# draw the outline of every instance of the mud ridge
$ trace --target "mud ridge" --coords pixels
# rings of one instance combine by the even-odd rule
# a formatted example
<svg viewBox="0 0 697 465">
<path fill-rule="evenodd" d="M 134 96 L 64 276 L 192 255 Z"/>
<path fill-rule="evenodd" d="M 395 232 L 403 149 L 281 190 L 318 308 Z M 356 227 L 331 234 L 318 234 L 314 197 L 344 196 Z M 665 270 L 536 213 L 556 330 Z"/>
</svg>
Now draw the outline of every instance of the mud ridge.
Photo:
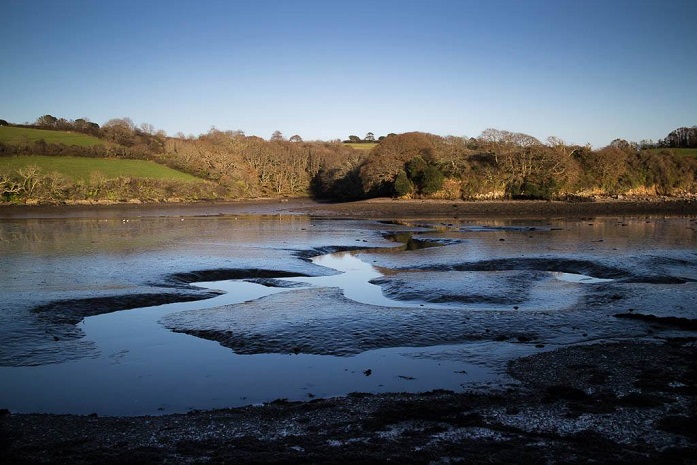
<svg viewBox="0 0 697 465">
<path fill-rule="evenodd" d="M 596 263 L 591 261 L 559 258 L 506 258 L 504 259 L 496 259 L 450 265 L 442 265 L 418 267 L 420 271 L 520 271 L 528 270 L 536 271 L 559 272 L 588 275 L 596 278 L 622 280 L 627 279 L 640 279 L 627 271 Z"/>
<path fill-rule="evenodd" d="M 526 298 L 527 291 L 511 291 L 497 295 L 489 295 L 478 293 L 460 293 L 450 292 L 446 294 L 441 292 L 427 293 L 422 290 L 407 283 L 402 280 L 391 277 L 372 279 L 370 283 L 381 286 L 384 295 L 397 301 L 403 301 L 407 302 L 419 300 L 433 304 L 444 304 L 453 303 L 463 305 L 489 305 L 493 307 L 501 307 L 505 306 L 512 307 Z"/>
<path fill-rule="evenodd" d="M 682 317 L 678 317 L 670 316 L 662 317 L 650 314 L 633 313 L 618 313 L 613 316 L 617 318 L 637 320 L 659 325 L 672 327 L 685 330 L 693 331 L 697 331 L 697 319 L 693 319 Z"/>
<path fill-rule="evenodd" d="M 125 310 L 174 303 L 209 299 L 221 294 L 216 292 L 203 292 L 199 293 L 147 293 L 74 299 L 59 300 L 35 307 L 31 310 L 51 324 L 68 324 L 77 325 L 86 317 L 110 313 Z"/>
<path fill-rule="evenodd" d="M 219 269 L 200 270 L 187 272 L 175 273 L 168 276 L 165 281 L 177 284 L 189 284 L 197 282 L 217 281 L 241 279 L 266 279 L 296 277 L 308 277 L 308 275 L 296 272 L 291 272 L 280 270 L 256 269 L 252 268 L 240 269 L 228 269 L 223 268 Z"/>
</svg>

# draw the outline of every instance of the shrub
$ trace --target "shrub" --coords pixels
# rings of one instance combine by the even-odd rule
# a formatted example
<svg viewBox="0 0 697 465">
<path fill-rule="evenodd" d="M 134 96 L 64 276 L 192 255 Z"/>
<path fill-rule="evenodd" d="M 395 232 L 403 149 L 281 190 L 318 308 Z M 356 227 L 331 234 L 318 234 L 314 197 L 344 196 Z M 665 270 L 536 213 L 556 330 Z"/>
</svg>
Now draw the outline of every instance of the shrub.
<svg viewBox="0 0 697 465">
<path fill-rule="evenodd" d="M 421 192 L 424 194 L 429 195 L 433 194 L 441 189 L 445 178 L 442 172 L 436 166 L 432 165 L 428 165 L 423 172 L 421 180 Z"/>
<path fill-rule="evenodd" d="M 558 183 L 553 179 L 550 179 L 541 181 L 525 180 L 521 183 L 508 185 L 506 189 L 507 193 L 507 197 L 514 199 L 529 199 L 550 200 L 554 198 L 558 192 Z"/>
<path fill-rule="evenodd" d="M 394 183 L 394 192 L 397 197 L 401 197 L 409 195 L 413 193 L 414 187 L 412 183 L 409 179 L 405 171 L 400 171 L 397 176 Z"/>
</svg>

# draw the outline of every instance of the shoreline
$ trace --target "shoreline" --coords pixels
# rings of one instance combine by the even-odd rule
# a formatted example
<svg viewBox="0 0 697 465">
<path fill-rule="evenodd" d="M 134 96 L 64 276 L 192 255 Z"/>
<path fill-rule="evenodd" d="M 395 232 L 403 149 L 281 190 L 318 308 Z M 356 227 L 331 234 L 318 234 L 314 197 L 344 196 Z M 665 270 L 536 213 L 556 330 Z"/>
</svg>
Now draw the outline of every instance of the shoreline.
<svg viewBox="0 0 697 465">
<path fill-rule="evenodd" d="M 278 463 L 446 463 L 453 462 L 488 463 L 697 463 L 697 420 L 689 413 L 696 411 L 697 341 L 691 326 L 681 339 L 660 334 L 661 321 L 636 321 L 657 331 L 648 341 L 604 341 L 564 347 L 513 360 L 508 364 L 508 373 L 518 384 L 483 388 L 476 391 L 373 394 L 356 393 L 341 397 L 289 402 L 282 399 L 257 406 L 153 416 L 125 416 L 14 414 L 0 407 L 0 460 L 9 463 L 196 463 L 203 462 Z M 346 203 L 325 203 L 304 199 L 195 204 L 32 207 L 19 207 L 9 214 L 0 206 L 0 219 L 148 217 L 243 215 L 308 215 L 319 218 L 424 219 L 532 218 L 614 216 L 697 216 L 697 201 L 644 202 L 623 200 L 596 202 L 489 201 L 467 202 L 377 199 Z M 66 309 L 75 310 L 75 302 L 68 302 Z"/>
<path fill-rule="evenodd" d="M 373 199 L 347 202 L 334 202 L 320 201 L 308 198 L 289 199 L 263 199 L 222 202 L 172 203 L 129 203 L 82 205 L 0 205 L 0 220 L 8 219 L 105 217 L 119 215 L 146 217 L 166 216 L 272 215 L 292 214 L 331 218 L 389 219 L 416 217 L 429 218 L 520 218 L 585 217 L 648 215 L 697 216 L 697 198 L 661 198 L 648 200 L 622 199 L 607 199 L 580 202 L 562 201 L 499 200 L 474 201 Z"/>
<path fill-rule="evenodd" d="M 695 410 L 696 337 L 647 342 L 625 341 L 567 347 L 514 360 L 508 364 L 508 372 L 519 384 L 481 392 L 435 391 L 417 394 L 352 394 L 342 397 L 289 402 L 282 399 L 258 406 L 154 416 L 121 417 L 33 414 L 15 414 L 0 410 L 0 457 L 8 463 L 191 463 L 209 462 L 218 463 L 449 463 L 453 460 L 469 463 L 546 463 L 691 464 L 697 456 L 697 420 L 689 413 Z"/>
</svg>

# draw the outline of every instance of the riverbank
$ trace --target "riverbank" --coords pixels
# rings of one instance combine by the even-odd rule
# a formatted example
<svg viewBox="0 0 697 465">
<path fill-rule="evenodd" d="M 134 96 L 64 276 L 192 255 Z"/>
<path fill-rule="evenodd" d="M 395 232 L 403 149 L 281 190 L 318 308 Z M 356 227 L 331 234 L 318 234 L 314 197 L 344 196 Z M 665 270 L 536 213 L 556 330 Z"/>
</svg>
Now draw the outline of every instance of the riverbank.
<svg viewBox="0 0 697 465">
<path fill-rule="evenodd" d="M 535 201 L 482 201 L 468 202 L 462 201 L 374 199 L 356 202 L 324 204 L 316 204 L 303 210 L 319 216 L 339 216 L 369 218 L 419 217 L 438 218 L 500 217 L 511 218 L 587 217 L 643 215 L 688 215 L 697 214 L 697 199 L 680 199 L 659 198 L 648 200 L 625 200 L 607 199 L 589 202 Z"/>
<path fill-rule="evenodd" d="M 603 199 L 582 202 L 556 201 L 468 201 L 376 199 L 348 202 L 325 202 L 306 198 L 288 199 L 265 199 L 224 202 L 79 205 L 0 205 L 0 219 L 27 218 L 110 217 L 117 216 L 199 216 L 261 214 L 275 215 L 284 214 L 303 214 L 321 217 L 388 219 L 416 217 L 421 218 L 493 218 L 502 217 L 511 218 L 590 217 L 644 215 L 697 215 L 697 198 L 665 198 L 626 199 Z"/>
<path fill-rule="evenodd" d="M 510 362 L 508 372 L 520 384 L 492 392 L 451 393 L 442 391 L 420 394 L 357 395 L 295 403 L 277 401 L 261 406 L 150 417 L 109 417 L 62 415 L 14 415 L 5 411 L 0 419 L 0 457 L 6 463 L 268 463 L 562 463 L 691 464 L 697 456 L 697 424 L 695 420 L 696 338 L 667 340 L 654 343 L 628 341 L 572 347 L 542 353 Z"/>
</svg>

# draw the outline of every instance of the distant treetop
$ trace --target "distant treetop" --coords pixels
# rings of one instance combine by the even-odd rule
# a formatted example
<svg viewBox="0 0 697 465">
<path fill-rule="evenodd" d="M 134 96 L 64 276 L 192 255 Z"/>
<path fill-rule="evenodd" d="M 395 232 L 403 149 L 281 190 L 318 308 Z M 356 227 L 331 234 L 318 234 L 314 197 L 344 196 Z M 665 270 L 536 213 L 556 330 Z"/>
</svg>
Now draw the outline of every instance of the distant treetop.
<svg viewBox="0 0 697 465">
<path fill-rule="evenodd" d="M 697 126 L 690 127 L 683 127 L 676 129 L 669 134 L 666 138 L 659 142 L 660 146 L 672 148 L 697 148 Z"/>
</svg>

